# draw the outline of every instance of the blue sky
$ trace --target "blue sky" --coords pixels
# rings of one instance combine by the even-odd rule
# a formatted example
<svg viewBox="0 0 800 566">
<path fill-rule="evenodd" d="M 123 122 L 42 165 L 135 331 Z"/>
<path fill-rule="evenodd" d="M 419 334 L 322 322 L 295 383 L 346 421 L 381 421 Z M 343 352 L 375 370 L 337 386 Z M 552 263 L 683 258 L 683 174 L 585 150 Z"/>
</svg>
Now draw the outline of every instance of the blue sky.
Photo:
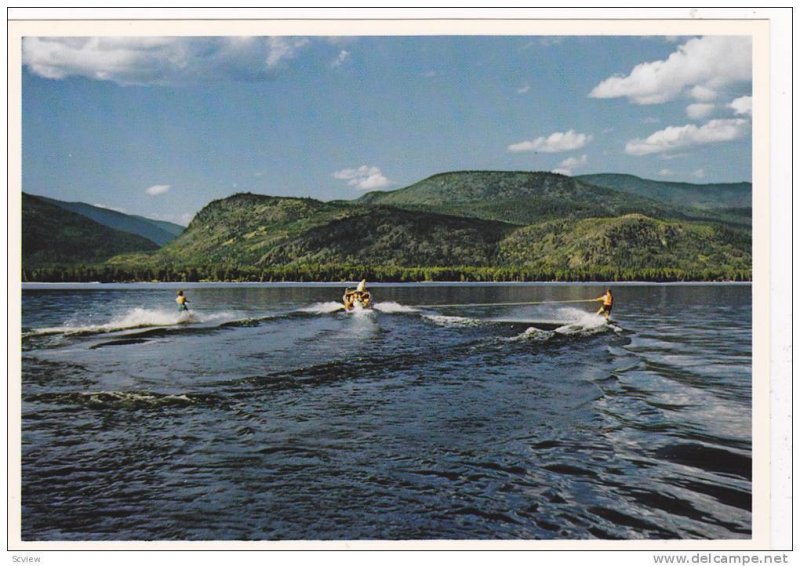
<svg viewBox="0 0 800 566">
<path fill-rule="evenodd" d="M 356 198 L 368 190 L 395 190 L 442 171 L 479 169 L 555 171 L 570 175 L 606 172 L 628 173 L 651 179 L 700 183 L 751 181 L 751 43 L 748 37 L 603 37 L 435 36 L 431 37 L 325 37 L 87 38 L 30 37 L 23 40 L 22 101 L 22 190 L 67 201 L 79 201 L 184 224 L 209 201 L 243 191 L 282 196 L 308 196 L 324 200 Z"/>
</svg>

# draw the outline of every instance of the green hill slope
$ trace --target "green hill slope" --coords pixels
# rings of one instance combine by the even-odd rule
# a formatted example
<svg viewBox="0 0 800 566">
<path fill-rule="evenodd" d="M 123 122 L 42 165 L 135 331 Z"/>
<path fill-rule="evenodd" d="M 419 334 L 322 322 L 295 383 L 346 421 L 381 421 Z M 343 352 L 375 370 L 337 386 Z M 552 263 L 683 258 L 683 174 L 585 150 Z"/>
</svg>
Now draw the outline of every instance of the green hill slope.
<svg viewBox="0 0 800 566">
<path fill-rule="evenodd" d="M 503 221 L 523 225 L 556 218 L 582 218 L 639 213 L 655 217 L 684 218 L 688 216 L 685 209 L 615 190 L 591 185 L 563 175 L 540 172 L 462 171 L 435 175 L 408 187 L 393 191 L 368 193 L 357 201 L 364 204 L 379 204 L 412 209 L 420 209 L 455 215 Z"/>
<path fill-rule="evenodd" d="M 379 207 L 372 209 L 360 209 L 345 217 L 314 228 L 276 247 L 262 258 L 265 264 L 295 265 L 313 263 L 335 263 L 413 266 L 489 265 L 495 261 L 498 242 L 515 228 L 505 223 L 457 217 L 425 212 L 415 212 L 387 207 Z"/>
<path fill-rule="evenodd" d="M 582 279 L 749 279 L 751 271 L 751 231 L 748 225 L 702 218 L 703 211 L 672 206 L 612 189 L 602 188 L 550 173 L 458 172 L 438 175 L 396 192 L 373 193 L 354 201 L 321 202 L 313 199 L 240 194 L 211 202 L 202 209 L 181 235 L 156 251 L 124 251 L 106 261 L 103 277 L 154 280 L 242 279 L 251 280 L 339 280 L 366 277 L 375 280 L 443 279 L 447 280 Z"/>
<path fill-rule="evenodd" d="M 751 241 L 749 232 L 729 228 L 720 224 L 652 219 L 638 214 L 633 214 L 614 218 L 588 219 L 577 222 L 551 221 L 518 229 L 500 244 L 499 262 L 508 265 L 525 266 L 542 271 L 562 271 L 577 273 L 628 271 L 642 274 L 648 272 L 680 271 L 698 274 L 705 272 L 727 271 L 745 273 L 751 269 Z"/>
<path fill-rule="evenodd" d="M 350 212 L 350 206 L 340 203 L 327 203 L 307 198 L 275 197 L 243 193 L 209 203 L 197 214 L 183 234 L 160 250 L 154 261 L 170 261 L 186 264 L 236 263 L 261 264 L 265 261 L 264 257 L 276 246 L 311 229 L 336 219 L 344 217 Z"/>
<path fill-rule="evenodd" d="M 209 204 L 196 215 L 186 232 L 148 259 L 137 257 L 135 261 L 189 265 L 233 264 L 259 267 L 281 265 L 304 265 L 313 263 L 423 265 L 475 265 L 492 263 L 498 241 L 515 227 L 510 224 L 377 206 L 372 207 L 342 202 L 324 202 L 308 199 L 239 194 Z M 116 262 L 125 262 L 127 258 L 118 258 Z"/>
<path fill-rule="evenodd" d="M 699 184 L 668 182 L 643 179 L 633 175 L 615 174 L 594 174 L 579 176 L 575 179 L 591 184 L 621 191 L 638 196 L 657 200 L 669 204 L 707 209 L 749 209 L 752 205 L 752 184 L 747 182 L 735 183 Z"/>
<path fill-rule="evenodd" d="M 192 277 L 265 278 L 346 278 L 354 266 L 362 266 L 375 278 L 398 278 L 399 268 L 442 268 L 449 278 L 597 278 L 748 278 L 751 259 L 749 231 L 707 221 L 655 219 L 638 213 L 599 218 L 549 220 L 525 226 L 490 220 L 383 206 L 242 194 L 208 204 L 179 238 L 150 256 L 119 256 L 110 262 L 117 267 L 160 269 L 158 277 L 163 277 L 165 266 Z"/>
<path fill-rule="evenodd" d="M 157 250 L 158 246 L 151 241 L 142 237 L 106 227 L 83 216 L 64 209 L 39 198 L 22 193 L 22 260 L 24 268 L 32 268 L 56 263 L 61 264 L 98 263 L 120 253 Z"/>
<path fill-rule="evenodd" d="M 144 237 L 161 246 L 171 241 L 184 231 L 184 227 L 169 222 L 153 220 L 135 215 L 130 215 L 116 211 L 79 202 L 66 202 L 34 195 L 41 200 L 69 211 L 86 217 L 98 223 L 110 228 Z"/>
</svg>

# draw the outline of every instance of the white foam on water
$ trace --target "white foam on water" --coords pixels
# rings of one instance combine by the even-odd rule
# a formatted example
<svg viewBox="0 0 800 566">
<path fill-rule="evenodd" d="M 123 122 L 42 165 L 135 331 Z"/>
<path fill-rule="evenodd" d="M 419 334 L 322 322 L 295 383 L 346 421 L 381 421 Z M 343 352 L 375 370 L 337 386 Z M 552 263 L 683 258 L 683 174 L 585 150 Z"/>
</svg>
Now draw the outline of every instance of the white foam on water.
<svg viewBox="0 0 800 566">
<path fill-rule="evenodd" d="M 107 325 L 114 328 L 123 329 L 150 326 L 168 326 L 180 323 L 192 316 L 190 311 L 185 311 L 181 312 L 138 308 L 135 308 L 115 318 Z"/>
<path fill-rule="evenodd" d="M 395 302 L 391 301 L 386 302 L 380 302 L 375 304 L 373 308 L 381 312 L 386 313 L 414 313 L 419 312 L 418 309 Z"/>
<path fill-rule="evenodd" d="M 253 313 L 239 313 L 227 311 L 213 312 L 200 312 L 194 310 L 182 313 L 179 317 L 179 322 L 196 322 L 207 323 L 230 322 L 245 319 L 251 317 Z"/>
<path fill-rule="evenodd" d="M 335 312 L 344 308 L 342 303 L 333 301 L 326 302 L 321 302 L 305 307 L 298 309 L 298 312 L 302 312 L 314 314 L 327 314 Z"/>
<path fill-rule="evenodd" d="M 424 315 L 422 317 L 442 326 L 453 327 L 463 327 L 476 326 L 480 324 L 479 320 L 472 318 L 455 316 L 439 315 Z"/>
<path fill-rule="evenodd" d="M 115 316 L 108 323 L 84 325 L 78 323 L 72 323 L 57 327 L 44 328 L 33 331 L 30 335 L 62 334 L 66 335 L 85 334 L 98 334 L 140 328 L 170 326 L 200 322 L 205 322 L 219 318 L 223 319 L 231 317 L 231 313 L 215 313 L 211 315 L 200 315 L 193 311 L 178 312 L 173 310 L 137 308 L 137 307 Z"/>
<path fill-rule="evenodd" d="M 187 405 L 195 403 L 187 394 L 157 394 L 145 392 L 125 391 L 101 391 L 99 392 L 83 392 L 79 393 L 80 397 L 91 405 L 99 405 L 128 404 L 133 403 L 157 406 L 162 405 Z"/>
<path fill-rule="evenodd" d="M 529 323 L 533 325 L 544 322 L 562 325 L 552 330 L 543 330 L 534 326 L 517 336 L 512 340 L 546 340 L 556 334 L 565 335 L 589 335 L 606 331 L 610 329 L 617 331 L 617 327 L 608 323 L 605 318 L 593 312 L 589 312 L 574 307 L 552 306 L 544 306 L 519 314 L 513 318 L 490 319 L 497 322 Z"/>
<path fill-rule="evenodd" d="M 508 338 L 504 338 L 504 340 L 513 341 L 524 341 L 528 340 L 535 341 L 546 341 L 552 337 L 555 333 L 552 331 L 543 330 L 535 327 L 529 327 L 522 333 L 516 336 Z"/>
<path fill-rule="evenodd" d="M 566 321 L 568 323 L 554 331 L 560 334 L 591 334 L 599 332 L 605 332 L 608 328 L 608 323 L 605 317 L 599 315 L 593 312 L 589 312 L 571 307 L 562 307 L 557 310 L 557 319 Z"/>
<path fill-rule="evenodd" d="M 375 312 L 371 309 L 367 309 L 356 307 L 346 312 L 349 315 L 357 317 L 371 317 Z"/>
</svg>

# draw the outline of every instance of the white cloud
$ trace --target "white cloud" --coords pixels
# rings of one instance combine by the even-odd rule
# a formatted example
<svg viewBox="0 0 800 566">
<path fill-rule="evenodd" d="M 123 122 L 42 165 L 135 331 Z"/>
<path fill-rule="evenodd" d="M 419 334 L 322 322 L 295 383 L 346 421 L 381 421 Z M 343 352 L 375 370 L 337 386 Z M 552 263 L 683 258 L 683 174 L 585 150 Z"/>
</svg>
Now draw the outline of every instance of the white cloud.
<svg viewBox="0 0 800 566">
<path fill-rule="evenodd" d="M 705 173 L 704 169 L 701 168 L 696 170 L 691 173 L 691 176 L 698 179 L 702 179 L 706 177 L 706 173 Z"/>
<path fill-rule="evenodd" d="M 711 114 L 714 110 L 716 106 L 714 104 L 704 103 L 694 103 L 687 106 L 686 111 L 688 117 L 692 119 L 700 119 L 705 118 Z"/>
<path fill-rule="evenodd" d="M 658 156 L 658 158 L 662 160 L 669 161 L 677 159 L 682 159 L 688 156 L 688 153 L 665 153 Z"/>
<path fill-rule="evenodd" d="M 584 153 L 580 158 L 573 157 L 566 159 L 560 163 L 561 167 L 574 168 L 588 164 L 587 163 L 587 157 Z"/>
<path fill-rule="evenodd" d="M 560 163 L 558 168 L 554 169 L 552 172 L 564 175 L 572 175 L 575 169 L 579 168 L 586 165 L 588 161 L 587 157 L 584 153 L 580 158 L 573 157 L 565 159 Z"/>
<path fill-rule="evenodd" d="M 718 97 L 718 93 L 710 87 L 697 85 L 691 88 L 688 93 L 691 98 L 700 102 L 709 102 L 714 100 Z"/>
<path fill-rule="evenodd" d="M 675 175 L 675 173 L 671 170 L 667 168 L 666 168 L 659 171 L 658 175 L 664 177 L 670 177 Z"/>
<path fill-rule="evenodd" d="M 171 185 L 155 185 L 145 189 L 145 193 L 151 196 L 155 196 L 165 194 L 170 190 Z"/>
<path fill-rule="evenodd" d="M 331 68 L 338 68 L 348 59 L 351 54 L 349 51 L 343 49 L 340 52 L 331 64 Z"/>
<path fill-rule="evenodd" d="M 686 91 L 699 100 L 709 96 L 728 84 L 751 80 L 751 41 L 749 37 L 735 36 L 707 36 L 688 40 L 666 59 L 639 64 L 626 76 L 613 76 L 601 82 L 588 95 L 593 98 L 610 98 L 625 97 L 635 104 L 660 104 L 676 98 Z"/>
<path fill-rule="evenodd" d="M 266 54 L 266 65 L 271 69 L 276 67 L 284 61 L 295 57 L 299 49 L 307 46 L 309 42 L 307 39 L 286 37 L 270 37 L 265 39 L 268 47 Z"/>
<path fill-rule="evenodd" d="M 509 145 L 507 149 L 512 152 L 524 152 L 528 151 L 548 153 L 552 153 L 576 150 L 581 148 L 591 141 L 592 136 L 587 134 L 577 133 L 572 129 L 567 132 L 556 132 L 547 137 L 540 137 L 533 140 L 520 142 Z"/>
<path fill-rule="evenodd" d="M 113 82 L 123 85 L 169 85 L 220 80 L 264 80 L 274 76 L 280 66 L 297 55 L 299 51 L 309 43 L 308 39 L 291 37 L 86 37 L 69 38 L 49 37 L 25 37 L 22 46 L 22 62 L 32 73 L 50 79 L 62 79 L 73 76 Z"/>
<path fill-rule="evenodd" d="M 526 85 L 518 89 L 517 92 L 519 94 L 524 94 L 530 91 L 530 85 L 527 85 L 526 83 Z"/>
<path fill-rule="evenodd" d="M 750 123 L 743 119 L 727 119 L 725 120 L 713 120 L 699 127 L 693 124 L 681 126 L 672 126 L 656 132 L 645 139 L 635 139 L 630 141 L 626 144 L 625 153 L 638 156 L 664 152 L 669 152 L 693 146 L 734 140 L 744 136 Z"/>
<path fill-rule="evenodd" d="M 744 96 L 736 99 L 731 102 L 728 106 L 734 110 L 737 115 L 752 115 L 752 96 Z"/>
<path fill-rule="evenodd" d="M 425 77 L 432 78 L 437 76 L 437 72 L 433 71 L 428 71 L 424 73 L 424 75 Z"/>
<path fill-rule="evenodd" d="M 347 181 L 349 185 L 361 190 L 370 190 L 382 188 L 391 184 L 391 181 L 384 176 L 378 167 L 363 165 L 357 168 L 345 169 L 333 173 L 333 177 Z"/>
</svg>

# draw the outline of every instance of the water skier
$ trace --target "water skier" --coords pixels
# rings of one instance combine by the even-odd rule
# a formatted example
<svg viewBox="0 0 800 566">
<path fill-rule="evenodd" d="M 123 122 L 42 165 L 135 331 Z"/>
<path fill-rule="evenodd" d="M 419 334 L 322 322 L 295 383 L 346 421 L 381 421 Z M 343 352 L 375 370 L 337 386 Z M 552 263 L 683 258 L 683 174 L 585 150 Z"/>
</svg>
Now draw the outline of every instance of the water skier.
<svg viewBox="0 0 800 566">
<path fill-rule="evenodd" d="M 597 312 L 598 315 L 603 315 L 607 321 L 613 308 L 613 298 L 611 290 L 607 289 L 605 294 L 594 300 L 598 301 L 602 301 L 603 304 Z"/>
<path fill-rule="evenodd" d="M 178 308 L 179 312 L 184 312 L 189 310 L 187 305 L 188 301 L 185 296 L 182 290 L 177 291 L 176 303 L 178 304 Z"/>
</svg>

